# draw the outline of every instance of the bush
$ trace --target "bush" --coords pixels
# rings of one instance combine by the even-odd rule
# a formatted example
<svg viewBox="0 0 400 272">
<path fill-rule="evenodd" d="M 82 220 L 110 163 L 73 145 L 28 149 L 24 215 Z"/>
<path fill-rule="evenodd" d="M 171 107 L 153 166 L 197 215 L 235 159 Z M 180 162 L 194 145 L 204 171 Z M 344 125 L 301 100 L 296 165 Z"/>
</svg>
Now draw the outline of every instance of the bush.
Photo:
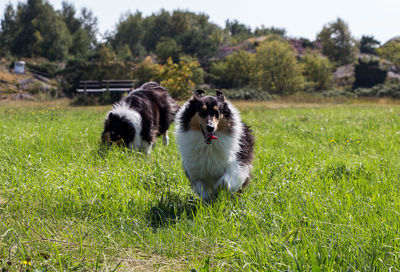
<svg viewBox="0 0 400 272">
<path fill-rule="evenodd" d="M 379 98 L 386 97 L 400 99 L 400 84 L 391 84 L 383 85 L 385 84 L 380 84 L 370 88 L 359 88 L 355 90 L 354 91 L 355 94 L 360 97 L 381 97 Z"/>
<path fill-rule="evenodd" d="M 135 70 L 135 74 L 136 86 L 140 86 L 145 83 L 151 81 L 160 81 L 161 65 L 155 63 L 150 57 L 146 57 L 146 59 L 142 62 L 137 65 Z"/>
<path fill-rule="evenodd" d="M 400 70 L 400 41 L 396 40 L 389 42 L 382 46 L 376 50 L 379 56 L 386 59 L 390 61 L 395 65 L 398 70 Z"/>
<path fill-rule="evenodd" d="M 210 76 L 213 83 L 219 88 L 240 88 L 248 85 L 250 81 L 250 73 L 254 64 L 253 57 L 254 54 L 249 53 L 243 50 L 239 50 L 228 56 L 222 61 L 213 64 L 210 69 Z"/>
<path fill-rule="evenodd" d="M 330 89 L 332 90 L 328 90 L 320 92 L 321 96 L 327 98 L 345 97 L 350 98 L 356 98 L 357 96 L 355 93 L 347 91 L 348 90 L 336 89 Z"/>
<path fill-rule="evenodd" d="M 372 87 L 378 84 L 382 84 L 386 79 L 388 72 L 388 67 L 384 67 L 379 61 L 378 59 L 374 58 L 359 58 L 358 63 L 355 65 L 354 72 L 355 77 L 354 88 L 363 87 Z"/>
<path fill-rule="evenodd" d="M 258 89 L 244 88 L 240 88 L 242 89 L 224 89 L 222 90 L 224 94 L 228 99 L 233 100 L 271 100 L 275 97 L 274 96 L 265 91 Z"/>
<path fill-rule="evenodd" d="M 168 91 L 173 98 L 180 99 L 184 99 L 189 98 L 191 94 L 194 87 L 202 81 L 202 70 L 197 60 L 186 59 L 184 58 L 179 61 L 179 63 L 173 63 L 172 59 L 173 58 L 169 57 L 165 65 L 161 67 L 160 74 L 162 80 L 160 84 L 167 88 Z"/>
<path fill-rule="evenodd" d="M 38 62 L 26 62 L 26 66 L 28 71 L 30 71 L 34 73 L 38 73 L 46 77 L 51 78 L 55 77 L 61 70 L 58 64 L 53 62 L 45 61 L 42 59 Z"/>
<path fill-rule="evenodd" d="M 308 83 L 312 90 L 320 90 L 327 89 L 331 85 L 332 79 L 332 72 L 333 66 L 328 58 L 321 56 L 314 52 L 309 51 L 301 57 L 300 61 L 303 66 L 303 74 Z"/>
<path fill-rule="evenodd" d="M 265 90 L 272 94 L 279 94 L 279 95 L 292 93 L 302 89 L 303 87 L 303 77 L 301 71 L 301 67 L 297 62 L 292 48 L 289 43 L 278 41 L 268 41 L 260 45 L 257 49 L 255 56 L 254 64 L 252 68 L 250 79 L 250 85 L 255 88 Z"/>
</svg>

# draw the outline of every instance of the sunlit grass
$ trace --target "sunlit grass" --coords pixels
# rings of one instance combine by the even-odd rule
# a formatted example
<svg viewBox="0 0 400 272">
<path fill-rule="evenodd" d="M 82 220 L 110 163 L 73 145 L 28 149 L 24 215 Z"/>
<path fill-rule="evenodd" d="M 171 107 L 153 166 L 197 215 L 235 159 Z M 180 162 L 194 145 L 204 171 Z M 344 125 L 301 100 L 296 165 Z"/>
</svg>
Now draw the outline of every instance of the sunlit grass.
<svg viewBox="0 0 400 272">
<path fill-rule="evenodd" d="M 302 107 L 276 107 L 266 103 L 238 103 L 244 121 L 251 125 L 256 137 L 256 154 L 251 185 L 238 198 L 222 193 L 215 202 L 206 205 L 193 195 L 184 173 L 173 135 L 170 147 L 165 147 L 159 142 L 150 156 L 123 149 L 102 150 L 98 147 L 103 120 L 109 107 L 70 107 L 63 103 L 48 103 L 6 104 L 0 105 L 0 268 L 13 271 L 29 269 L 59 271 L 84 270 L 119 271 L 132 270 L 153 271 L 225 270 L 314 271 L 400 271 L 400 229 L 400 106 L 392 104 L 323 105 Z"/>
</svg>

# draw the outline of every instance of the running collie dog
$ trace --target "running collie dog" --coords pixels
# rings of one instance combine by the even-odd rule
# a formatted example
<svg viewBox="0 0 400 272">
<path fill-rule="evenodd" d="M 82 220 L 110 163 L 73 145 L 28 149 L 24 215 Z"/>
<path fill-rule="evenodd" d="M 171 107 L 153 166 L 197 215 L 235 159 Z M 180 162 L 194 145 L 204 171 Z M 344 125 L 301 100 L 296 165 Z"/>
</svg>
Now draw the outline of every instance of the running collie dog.
<svg viewBox="0 0 400 272">
<path fill-rule="evenodd" d="M 204 90 L 197 90 L 189 101 L 186 102 L 178 112 L 176 116 L 176 136 L 179 149 L 182 157 L 184 169 L 191 183 L 192 189 L 201 197 L 205 200 L 207 200 L 215 196 L 219 187 L 224 187 L 229 191 L 233 193 L 239 191 L 249 183 L 253 157 L 254 138 L 248 126 L 241 121 L 239 111 L 229 102 L 225 98 L 223 93 L 217 90 L 215 96 L 203 96 Z"/>
<path fill-rule="evenodd" d="M 178 104 L 170 97 L 165 88 L 155 82 L 149 82 L 144 84 L 139 88 L 132 91 L 119 102 L 115 104 L 111 110 L 107 115 L 104 124 L 104 130 L 101 136 L 102 142 L 109 145 L 114 144 L 144 151 L 148 154 L 151 150 L 152 145 L 155 143 L 157 136 L 163 135 L 163 141 L 166 146 L 169 142 L 168 133 L 169 126 L 173 122 L 175 113 L 179 110 Z"/>
</svg>

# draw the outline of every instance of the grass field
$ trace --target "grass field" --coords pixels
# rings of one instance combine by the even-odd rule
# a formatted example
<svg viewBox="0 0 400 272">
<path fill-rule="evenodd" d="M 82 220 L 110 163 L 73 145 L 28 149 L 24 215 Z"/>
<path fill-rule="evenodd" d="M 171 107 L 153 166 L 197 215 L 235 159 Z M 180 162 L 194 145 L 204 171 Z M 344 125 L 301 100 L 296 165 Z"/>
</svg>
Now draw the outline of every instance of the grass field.
<svg viewBox="0 0 400 272">
<path fill-rule="evenodd" d="M 346 105 L 318 105 L 291 107 L 260 103 L 238 104 L 244 120 L 253 128 L 256 139 L 255 157 L 252 183 L 239 198 L 223 192 L 213 203 L 206 205 L 193 195 L 182 168 L 179 154 L 173 136 L 169 147 L 164 147 L 159 140 L 150 157 L 124 149 L 100 150 L 99 139 L 105 114 L 110 107 L 70 107 L 63 103 L 46 103 L 0 104 L 0 271 L 191 271 L 236 271 L 240 270 L 279 271 L 400 271 L 400 105 L 380 105 L 371 103 Z"/>
</svg>

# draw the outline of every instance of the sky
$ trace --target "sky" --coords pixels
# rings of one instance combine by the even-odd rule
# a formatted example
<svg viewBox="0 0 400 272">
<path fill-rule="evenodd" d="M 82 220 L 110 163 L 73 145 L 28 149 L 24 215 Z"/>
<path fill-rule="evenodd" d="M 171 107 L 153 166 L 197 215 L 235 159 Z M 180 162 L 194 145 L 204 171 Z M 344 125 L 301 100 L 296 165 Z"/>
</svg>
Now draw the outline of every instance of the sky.
<svg viewBox="0 0 400 272">
<path fill-rule="evenodd" d="M 371 35 L 383 43 L 395 36 L 400 36 L 400 0 L 290 0 L 219 0 L 129 0 L 68 0 L 69 3 L 73 3 L 78 10 L 83 7 L 89 8 L 97 18 L 100 34 L 114 30 L 121 16 L 129 12 L 135 13 L 138 9 L 145 17 L 162 9 L 172 11 L 176 9 L 187 10 L 208 15 L 210 17 L 210 21 L 224 27 L 227 19 L 232 20 L 236 19 L 240 22 L 254 29 L 260 26 L 285 28 L 289 37 L 303 37 L 313 40 L 324 25 L 335 20 L 339 17 L 348 23 L 351 32 L 354 37 L 359 39 L 363 35 Z M 0 7 L 1 17 L 7 3 L 17 4 L 19 0 L 0 0 Z M 48 0 L 55 9 L 60 9 L 62 1 Z"/>
</svg>

